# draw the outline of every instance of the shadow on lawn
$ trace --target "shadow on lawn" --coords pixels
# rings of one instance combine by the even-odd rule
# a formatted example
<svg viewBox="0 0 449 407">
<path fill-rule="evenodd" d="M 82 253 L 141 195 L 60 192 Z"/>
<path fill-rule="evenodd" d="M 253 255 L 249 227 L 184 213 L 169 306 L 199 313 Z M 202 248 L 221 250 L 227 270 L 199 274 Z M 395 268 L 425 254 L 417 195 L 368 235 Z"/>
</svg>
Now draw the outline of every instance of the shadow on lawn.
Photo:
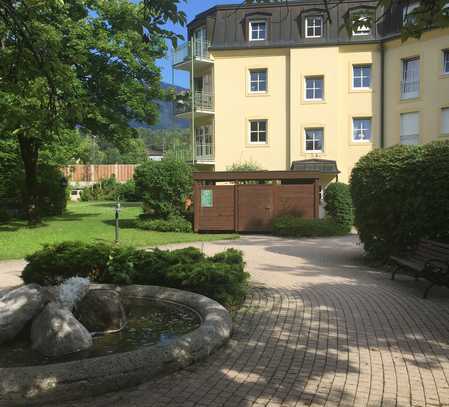
<svg viewBox="0 0 449 407">
<path fill-rule="evenodd" d="M 91 218 L 101 216 L 97 213 L 83 213 L 83 214 L 67 211 L 63 215 L 52 217 L 48 217 L 44 218 L 40 224 L 29 226 L 26 220 L 17 220 L 9 221 L 8 223 L 0 224 L 0 232 L 15 232 L 19 230 L 31 230 L 44 228 L 49 227 L 51 222 L 72 222 L 81 221 L 86 218 Z"/>
<path fill-rule="evenodd" d="M 120 229 L 140 229 L 137 227 L 137 223 L 136 219 L 121 219 L 120 222 Z M 102 222 L 107 225 L 110 226 L 115 226 L 115 220 L 103 220 Z"/>
<path fill-rule="evenodd" d="M 88 203 L 90 207 L 94 207 L 109 208 L 114 209 L 116 205 L 116 201 L 106 201 L 108 202 L 102 201 L 104 202 L 88 202 Z M 142 203 L 140 202 L 120 202 L 121 207 L 124 208 L 131 208 L 142 207 Z"/>
</svg>

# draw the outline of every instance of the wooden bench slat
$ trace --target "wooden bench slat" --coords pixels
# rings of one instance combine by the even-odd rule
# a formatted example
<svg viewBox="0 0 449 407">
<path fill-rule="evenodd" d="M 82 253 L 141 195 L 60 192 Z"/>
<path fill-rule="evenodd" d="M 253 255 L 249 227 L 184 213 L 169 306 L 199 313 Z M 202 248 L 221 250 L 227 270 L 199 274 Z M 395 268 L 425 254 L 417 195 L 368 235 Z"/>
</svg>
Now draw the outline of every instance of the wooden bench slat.
<svg viewBox="0 0 449 407">
<path fill-rule="evenodd" d="M 392 280 L 401 267 L 415 272 L 415 278 L 423 277 L 432 283 L 426 290 L 423 297 L 426 298 L 429 291 L 433 285 L 442 285 L 449 288 L 449 245 L 429 240 L 421 240 L 415 248 L 415 249 L 406 254 L 398 256 L 393 256 L 389 259 L 397 265 L 396 269 L 392 272 Z M 432 264 L 432 260 L 439 264 Z"/>
</svg>

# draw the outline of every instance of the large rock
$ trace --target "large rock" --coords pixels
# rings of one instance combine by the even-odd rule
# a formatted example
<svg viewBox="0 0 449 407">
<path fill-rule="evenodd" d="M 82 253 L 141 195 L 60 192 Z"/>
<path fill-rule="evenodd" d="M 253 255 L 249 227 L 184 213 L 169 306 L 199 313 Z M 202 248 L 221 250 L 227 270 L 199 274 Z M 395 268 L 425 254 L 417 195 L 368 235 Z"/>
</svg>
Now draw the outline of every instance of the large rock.
<svg viewBox="0 0 449 407">
<path fill-rule="evenodd" d="M 111 290 L 97 289 L 99 290 L 91 290 L 78 305 L 75 311 L 75 314 L 79 321 L 92 333 L 97 334 L 118 332 L 126 326 L 126 314 L 121 301 L 120 295 L 117 291 Z"/>
<path fill-rule="evenodd" d="M 39 285 L 27 285 L 10 291 L 0 298 L 0 344 L 14 339 L 22 330 L 42 309 L 44 305 L 44 299 Z"/>
<path fill-rule="evenodd" d="M 31 329 L 31 336 L 32 348 L 44 355 L 50 357 L 54 357 L 66 355 L 88 349 L 93 345 L 92 337 L 88 330 L 80 323 L 68 309 L 62 308 L 60 304 L 51 301 L 44 309 L 33 321 Z"/>
</svg>

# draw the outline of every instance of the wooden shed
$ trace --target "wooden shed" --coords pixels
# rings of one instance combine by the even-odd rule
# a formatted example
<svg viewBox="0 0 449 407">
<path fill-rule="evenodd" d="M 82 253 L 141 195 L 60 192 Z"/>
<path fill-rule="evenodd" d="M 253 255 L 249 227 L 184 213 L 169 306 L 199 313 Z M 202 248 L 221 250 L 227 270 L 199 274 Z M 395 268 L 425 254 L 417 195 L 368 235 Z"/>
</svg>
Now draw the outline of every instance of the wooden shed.
<svg viewBox="0 0 449 407">
<path fill-rule="evenodd" d="M 266 232 L 270 231 L 273 218 L 283 214 L 294 214 L 311 219 L 319 217 L 319 173 L 292 171 L 250 171 L 246 172 L 194 172 L 194 205 L 195 211 L 194 226 L 195 232 L 204 231 Z"/>
</svg>

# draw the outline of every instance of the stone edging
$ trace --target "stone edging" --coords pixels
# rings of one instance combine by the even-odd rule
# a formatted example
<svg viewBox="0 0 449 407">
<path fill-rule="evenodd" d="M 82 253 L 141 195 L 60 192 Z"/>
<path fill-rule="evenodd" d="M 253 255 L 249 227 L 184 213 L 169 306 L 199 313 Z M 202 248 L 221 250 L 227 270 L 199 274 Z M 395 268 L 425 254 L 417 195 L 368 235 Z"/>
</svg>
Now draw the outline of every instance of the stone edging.
<svg viewBox="0 0 449 407">
<path fill-rule="evenodd" d="M 50 365 L 40 366 L 8 368 L 0 368 L 0 406 L 40 404 L 77 399 L 83 397 L 96 395 L 139 384 L 153 378 L 179 369 L 205 358 L 229 339 L 232 327 L 232 320 L 227 310 L 216 302 L 202 295 L 174 289 L 152 286 L 128 286 L 120 288 L 121 296 L 126 297 L 136 297 L 175 302 L 191 307 L 201 315 L 202 323 L 199 328 L 168 343 L 145 347 L 129 352 L 95 358 Z"/>
</svg>

